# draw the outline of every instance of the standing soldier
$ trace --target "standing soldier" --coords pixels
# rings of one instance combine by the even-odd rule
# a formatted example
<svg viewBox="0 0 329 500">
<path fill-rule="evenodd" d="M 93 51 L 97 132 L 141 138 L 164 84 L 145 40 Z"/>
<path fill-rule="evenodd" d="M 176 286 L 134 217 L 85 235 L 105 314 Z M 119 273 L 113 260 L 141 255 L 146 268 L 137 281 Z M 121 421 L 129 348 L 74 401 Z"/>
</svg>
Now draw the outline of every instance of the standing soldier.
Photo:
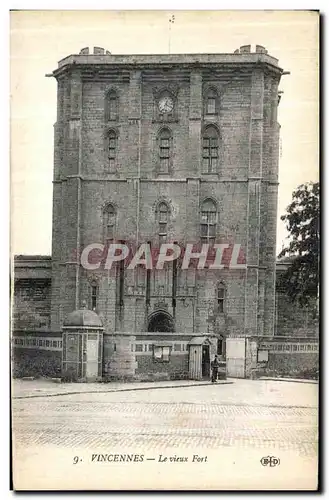
<svg viewBox="0 0 329 500">
<path fill-rule="evenodd" d="M 214 359 L 211 364 L 212 374 L 212 378 L 211 380 L 213 383 L 217 381 L 219 365 L 220 365 L 219 362 L 217 354 L 216 354 Z"/>
</svg>

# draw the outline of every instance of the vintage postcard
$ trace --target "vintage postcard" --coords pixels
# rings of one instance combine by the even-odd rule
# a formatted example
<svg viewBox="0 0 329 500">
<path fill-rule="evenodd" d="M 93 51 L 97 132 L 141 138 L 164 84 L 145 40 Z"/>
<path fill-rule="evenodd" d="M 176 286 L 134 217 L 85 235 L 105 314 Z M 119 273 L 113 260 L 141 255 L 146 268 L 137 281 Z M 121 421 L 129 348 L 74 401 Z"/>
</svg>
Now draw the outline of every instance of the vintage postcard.
<svg viewBox="0 0 329 500">
<path fill-rule="evenodd" d="M 12 318 L 11 324 L 13 489 L 18 490 L 314 490 L 318 489 L 318 455 L 319 295 L 319 178 L 318 174 L 319 104 L 319 13 L 315 11 L 23 11 L 11 11 L 11 198 Z"/>
</svg>

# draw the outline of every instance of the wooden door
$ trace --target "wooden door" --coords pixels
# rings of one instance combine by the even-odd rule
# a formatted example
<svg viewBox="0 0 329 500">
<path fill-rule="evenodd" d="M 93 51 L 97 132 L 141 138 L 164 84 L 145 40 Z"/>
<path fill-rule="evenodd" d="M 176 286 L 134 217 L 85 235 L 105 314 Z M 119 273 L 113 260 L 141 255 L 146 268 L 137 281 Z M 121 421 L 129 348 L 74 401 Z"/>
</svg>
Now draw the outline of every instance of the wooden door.
<svg viewBox="0 0 329 500">
<path fill-rule="evenodd" d="M 87 342 L 87 353 L 86 372 L 86 376 L 87 380 L 95 380 L 98 375 L 98 337 L 96 334 L 94 339 L 91 335 L 88 335 Z"/>
<path fill-rule="evenodd" d="M 190 379 L 197 380 L 201 380 L 202 378 L 202 346 L 200 345 L 191 345 L 189 349 L 189 375 Z"/>
<path fill-rule="evenodd" d="M 226 356 L 227 376 L 235 378 L 245 378 L 245 348 L 246 338 L 226 338 Z"/>
</svg>

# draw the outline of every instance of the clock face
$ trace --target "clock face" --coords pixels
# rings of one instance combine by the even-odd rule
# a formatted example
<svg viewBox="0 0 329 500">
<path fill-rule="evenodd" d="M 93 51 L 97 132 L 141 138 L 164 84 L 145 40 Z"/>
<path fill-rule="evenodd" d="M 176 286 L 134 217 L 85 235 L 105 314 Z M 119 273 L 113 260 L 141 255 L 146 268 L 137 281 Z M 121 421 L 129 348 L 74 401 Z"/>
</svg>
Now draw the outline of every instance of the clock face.
<svg viewBox="0 0 329 500">
<path fill-rule="evenodd" d="M 172 111 L 174 107 L 174 103 L 172 98 L 169 96 L 164 96 L 159 100 L 158 107 L 160 112 L 163 113 L 168 113 Z"/>
</svg>

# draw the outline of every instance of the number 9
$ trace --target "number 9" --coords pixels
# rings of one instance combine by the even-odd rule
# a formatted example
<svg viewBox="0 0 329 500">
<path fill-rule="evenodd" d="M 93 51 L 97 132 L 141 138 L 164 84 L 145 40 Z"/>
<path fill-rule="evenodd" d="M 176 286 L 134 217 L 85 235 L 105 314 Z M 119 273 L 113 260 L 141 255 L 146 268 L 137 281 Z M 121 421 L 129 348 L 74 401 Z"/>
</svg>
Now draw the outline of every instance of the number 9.
<svg viewBox="0 0 329 500">
<path fill-rule="evenodd" d="M 77 457 L 76 455 L 73 459 L 73 463 L 76 464 L 78 463 L 79 459 L 78 455 Z"/>
</svg>

